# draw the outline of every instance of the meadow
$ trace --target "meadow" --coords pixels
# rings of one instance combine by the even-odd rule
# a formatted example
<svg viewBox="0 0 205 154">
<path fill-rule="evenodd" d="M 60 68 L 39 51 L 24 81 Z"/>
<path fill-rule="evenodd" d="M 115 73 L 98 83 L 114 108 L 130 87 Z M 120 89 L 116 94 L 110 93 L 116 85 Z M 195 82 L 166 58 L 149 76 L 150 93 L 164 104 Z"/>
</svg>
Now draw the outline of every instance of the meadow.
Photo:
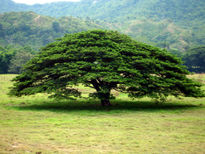
<svg viewBox="0 0 205 154">
<path fill-rule="evenodd" d="M 112 101 L 113 106 L 109 108 L 102 108 L 98 100 L 90 100 L 82 99 L 70 101 L 64 101 L 48 99 L 46 95 L 41 94 L 19 98 L 13 97 L 9 97 L 7 94 L 12 84 L 10 80 L 16 75 L 0 75 L 0 154 L 17 154 L 32 153 L 36 154 L 67 153 L 154 153 L 201 154 L 205 153 L 205 98 L 195 99 L 197 98 L 185 98 L 177 99 L 173 97 L 169 97 L 167 102 L 157 104 L 152 100 L 147 98 L 131 100 L 126 95 L 117 93 L 117 99 Z M 198 74 L 189 76 L 205 84 L 205 74 Z M 89 89 L 79 87 L 85 94 L 89 92 Z M 205 90 L 205 86 L 201 87 Z"/>
</svg>

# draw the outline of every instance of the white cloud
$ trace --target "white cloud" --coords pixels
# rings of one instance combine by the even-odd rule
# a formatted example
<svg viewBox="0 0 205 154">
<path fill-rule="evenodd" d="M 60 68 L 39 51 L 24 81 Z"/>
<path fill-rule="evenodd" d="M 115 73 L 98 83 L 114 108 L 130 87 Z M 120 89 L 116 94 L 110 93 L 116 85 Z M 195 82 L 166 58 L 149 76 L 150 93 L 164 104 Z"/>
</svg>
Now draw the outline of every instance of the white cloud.
<svg viewBox="0 0 205 154">
<path fill-rule="evenodd" d="M 22 3 L 30 5 L 37 4 L 42 4 L 54 2 L 60 2 L 64 1 L 73 2 L 78 2 L 81 0 L 12 0 L 17 3 Z"/>
</svg>

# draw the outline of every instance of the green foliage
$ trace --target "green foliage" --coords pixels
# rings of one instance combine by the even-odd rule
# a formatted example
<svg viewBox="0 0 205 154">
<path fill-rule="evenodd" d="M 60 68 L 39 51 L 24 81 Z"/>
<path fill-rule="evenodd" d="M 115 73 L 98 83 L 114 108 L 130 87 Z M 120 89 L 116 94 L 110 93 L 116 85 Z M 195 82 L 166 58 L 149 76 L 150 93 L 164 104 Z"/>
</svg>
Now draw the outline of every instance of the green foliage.
<svg viewBox="0 0 205 154">
<path fill-rule="evenodd" d="M 84 85 L 86 87 L 90 87 L 96 89 L 95 93 L 90 94 L 91 97 L 98 97 L 101 101 L 102 105 L 110 105 L 109 99 L 113 98 L 110 91 L 114 90 L 125 93 L 128 93 L 131 98 L 147 96 L 154 98 L 163 98 L 169 95 L 180 96 L 178 95 L 198 97 L 203 95 L 199 84 L 186 77 L 188 72 L 181 63 L 180 59 L 172 55 L 164 50 L 134 41 L 128 36 L 112 31 L 93 30 L 95 31 L 91 31 L 65 35 L 65 36 L 57 41 L 50 44 L 43 48 L 39 54 L 35 57 L 25 66 L 25 70 L 12 81 L 15 81 L 14 86 L 9 94 L 18 96 L 35 94 L 36 93 L 47 93 L 54 97 L 61 98 L 59 97 L 67 98 L 80 97 L 81 95 L 80 91 L 75 87 L 80 84 Z"/>
<path fill-rule="evenodd" d="M 9 72 L 8 71 L 9 66 L 10 62 L 10 61 L 15 54 L 15 51 L 10 49 L 6 49 L 0 46 L 0 74 L 5 73 Z"/>
<path fill-rule="evenodd" d="M 32 57 L 32 55 L 36 54 L 36 53 L 32 48 L 27 46 L 23 47 L 15 47 L 11 46 L 1 47 L 0 45 L 0 74 L 7 73 L 20 73 L 21 70 L 23 65 Z"/>
<path fill-rule="evenodd" d="M 10 60 L 9 70 L 8 71 L 9 73 L 18 74 L 22 72 L 23 66 L 25 63 L 26 65 L 26 62 L 30 60 L 33 56 L 31 53 L 23 51 L 19 52 L 17 52 L 14 57 Z"/>
<path fill-rule="evenodd" d="M 193 48 L 187 51 L 184 57 L 185 64 L 188 68 L 189 71 L 199 73 L 204 73 L 205 71 L 205 46 L 201 46 L 199 47 Z"/>
</svg>

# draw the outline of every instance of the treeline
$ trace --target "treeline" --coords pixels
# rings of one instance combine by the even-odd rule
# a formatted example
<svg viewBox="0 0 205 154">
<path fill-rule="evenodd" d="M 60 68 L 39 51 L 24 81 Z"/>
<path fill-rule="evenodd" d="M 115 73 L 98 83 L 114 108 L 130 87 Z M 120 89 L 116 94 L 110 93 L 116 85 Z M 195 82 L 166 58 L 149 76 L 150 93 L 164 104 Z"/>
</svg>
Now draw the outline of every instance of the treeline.
<svg viewBox="0 0 205 154">
<path fill-rule="evenodd" d="M 23 69 L 23 65 L 34 56 L 37 52 L 37 51 L 28 46 L 23 47 L 19 47 L 17 48 L 13 46 L 8 46 L 4 47 L 0 46 L 0 74 L 4 74 L 9 73 L 16 74 L 20 73 Z"/>
</svg>

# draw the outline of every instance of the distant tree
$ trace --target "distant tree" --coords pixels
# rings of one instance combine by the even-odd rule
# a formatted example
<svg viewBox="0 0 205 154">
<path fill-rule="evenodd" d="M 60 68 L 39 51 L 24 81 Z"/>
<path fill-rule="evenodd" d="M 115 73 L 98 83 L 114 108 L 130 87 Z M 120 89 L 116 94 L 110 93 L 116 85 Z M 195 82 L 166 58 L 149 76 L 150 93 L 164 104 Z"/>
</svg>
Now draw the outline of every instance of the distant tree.
<svg viewBox="0 0 205 154">
<path fill-rule="evenodd" d="M 36 53 L 32 48 L 28 46 L 24 47 L 17 47 L 11 46 L 1 47 L 0 45 L 0 73 L 19 73 L 21 68 L 23 67 L 21 66 L 27 62 L 25 61 L 27 61 Z"/>
<path fill-rule="evenodd" d="M 27 61 L 29 61 L 33 56 L 31 53 L 23 51 L 24 52 L 17 52 L 13 58 L 11 60 L 9 66 L 8 72 L 11 73 L 17 74 L 21 73 L 23 69 L 23 65 L 25 65 Z"/>
<path fill-rule="evenodd" d="M 185 64 L 188 68 L 189 71 L 199 73 L 205 72 L 205 46 L 199 46 L 201 47 L 193 48 L 187 51 L 184 57 Z"/>
<path fill-rule="evenodd" d="M 128 93 L 131 98 L 147 96 L 157 99 L 167 97 L 168 95 L 181 96 L 179 95 L 197 97 L 203 96 L 203 93 L 200 89 L 200 84 L 186 77 L 189 73 L 181 63 L 181 60 L 164 50 L 134 41 L 128 36 L 111 31 L 93 30 L 95 31 L 82 32 L 74 34 L 68 34 L 59 40 L 44 47 L 39 54 L 27 63 L 23 72 L 14 79 L 14 85 L 10 92 L 10 95 L 20 96 L 25 95 L 31 95 L 37 93 L 47 93 L 56 98 L 66 98 L 81 97 L 81 92 L 75 87 L 81 84 L 85 86 L 93 88 L 97 91 L 90 94 L 90 97 L 94 97 L 100 99 L 103 106 L 107 106 L 111 105 L 109 100 L 113 98 L 111 90 L 115 90 L 124 93 Z"/>
<path fill-rule="evenodd" d="M 15 54 L 15 51 L 11 49 L 7 49 L 0 46 L 0 74 L 7 73 L 8 73 L 8 69 L 9 67 L 10 61 Z"/>
</svg>

